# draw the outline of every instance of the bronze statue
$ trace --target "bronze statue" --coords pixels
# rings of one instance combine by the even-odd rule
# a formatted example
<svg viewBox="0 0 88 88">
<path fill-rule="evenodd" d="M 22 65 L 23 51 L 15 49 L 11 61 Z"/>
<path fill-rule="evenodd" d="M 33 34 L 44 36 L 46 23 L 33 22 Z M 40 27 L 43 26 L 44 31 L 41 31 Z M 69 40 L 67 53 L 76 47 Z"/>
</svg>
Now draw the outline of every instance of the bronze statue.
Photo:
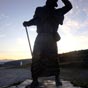
<svg viewBox="0 0 88 88">
<path fill-rule="evenodd" d="M 66 5 L 61 8 L 56 9 L 57 6 L 58 8 L 58 3 L 57 5 L 58 0 L 47 0 L 45 6 L 41 7 L 37 7 L 35 13 L 33 17 L 34 18 L 29 21 L 25 21 L 23 24 L 24 28 L 25 27 L 33 25 L 37 26 L 37 32 L 38 34 L 36 38 L 33 51 L 32 64 L 31 69 L 33 81 L 30 86 L 30 88 L 37 88 L 37 86 L 39 86 L 38 78 L 40 77 L 49 76 L 55 76 L 56 87 L 57 86 L 59 86 L 63 84 L 60 81 L 59 76 L 60 72 L 58 60 L 57 46 L 56 42 L 60 40 L 60 37 L 58 33 L 57 32 L 59 25 L 63 25 L 64 15 L 69 11 L 72 9 L 72 5 L 69 0 L 62 0 L 62 2 Z"/>
</svg>

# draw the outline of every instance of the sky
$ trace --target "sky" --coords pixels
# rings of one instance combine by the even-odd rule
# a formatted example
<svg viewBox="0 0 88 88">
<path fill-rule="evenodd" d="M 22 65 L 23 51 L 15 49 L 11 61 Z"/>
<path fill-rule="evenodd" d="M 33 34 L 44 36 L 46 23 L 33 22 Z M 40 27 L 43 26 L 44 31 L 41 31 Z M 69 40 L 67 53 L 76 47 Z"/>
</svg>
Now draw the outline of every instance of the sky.
<svg viewBox="0 0 88 88">
<path fill-rule="evenodd" d="M 35 11 L 36 7 L 43 6 L 45 5 L 46 0 L 0 0 L 0 60 L 12 59 L 12 60 L 17 59 L 22 59 L 31 58 L 30 48 L 29 47 L 27 38 L 25 29 L 22 24 L 24 21 L 28 21 L 28 20 L 32 19 L 33 16 Z M 62 27 L 61 25 L 58 30 L 59 35 L 60 33 L 61 39 L 57 44 L 58 46 L 58 53 L 63 53 L 72 51 L 77 50 L 81 50 L 88 49 L 88 0 L 70 0 L 73 6 L 73 9 L 65 15 L 64 23 Z M 30 26 L 32 27 L 28 27 L 28 29 L 31 45 L 33 50 L 33 48 L 34 42 L 37 35 L 36 30 L 36 26 Z M 64 5 L 61 0 L 58 0 L 58 8 L 60 8 L 64 6 Z"/>
</svg>

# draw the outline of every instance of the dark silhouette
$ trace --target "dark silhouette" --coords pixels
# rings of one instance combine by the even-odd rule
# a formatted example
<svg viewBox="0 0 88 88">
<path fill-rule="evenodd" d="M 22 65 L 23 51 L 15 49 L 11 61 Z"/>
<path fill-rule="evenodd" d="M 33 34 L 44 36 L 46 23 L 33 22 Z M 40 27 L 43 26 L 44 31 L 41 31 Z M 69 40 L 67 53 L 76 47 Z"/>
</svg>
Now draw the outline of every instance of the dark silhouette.
<svg viewBox="0 0 88 88">
<path fill-rule="evenodd" d="M 56 87 L 57 86 L 62 85 L 61 81 L 60 83 L 59 75 L 60 71 L 58 61 L 57 44 L 56 44 L 60 39 L 60 37 L 58 33 L 57 34 L 58 26 L 63 24 L 64 16 L 68 11 L 72 9 L 72 5 L 71 5 L 70 1 L 66 0 L 62 0 L 62 2 L 66 5 L 63 7 L 58 9 L 54 8 L 58 6 L 57 2 L 59 1 L 57 0 L 47 0 L 46 3 L 46 5 L 42 7 L 37 7 L 34 15 L 33 19 L 29 20 L 31 21 L 26 21 L 23 23 L 24 27 L 34 25 L 38 26 L 37 27 L 37 33 L 38 33 L 37 37 L 35 41 L 33 52 L 32 63 L 31 69 L 33 81 L 30 86 L 32 88 L 37 88 L 35 87 L 39 86 L 38 79 L 39 77 L 44 76 L 53 76 L 51 75 L 55 76 Z"/>
</svg>

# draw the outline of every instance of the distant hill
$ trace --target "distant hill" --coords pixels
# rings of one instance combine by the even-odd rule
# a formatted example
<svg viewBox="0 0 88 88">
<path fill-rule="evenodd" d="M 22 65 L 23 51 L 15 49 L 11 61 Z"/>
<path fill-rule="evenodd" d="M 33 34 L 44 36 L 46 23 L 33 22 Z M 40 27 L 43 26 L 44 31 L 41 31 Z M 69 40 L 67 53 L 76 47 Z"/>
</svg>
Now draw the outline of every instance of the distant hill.
<svg viewBox="0 0 88 88">
<path fill-rule="evenodd" d="M 84 50 L 82 50 L 70 52 L 67 53 L 59 54 L 60 65 L 63 67 L 83 67 L 88 68 L 88 49 Z M 2 65 L 5 66 L 16 66 L 17 67 L 18 66 L 24 65 L 28 64 L 26 65 L 30 64 L 29 65 L 33 62 L 32 61 L 31 59 L 25 59 L 21 60 L 16 60 L 7 62 Z"/>
<path fill-rule="evenodd" d="M 70 66 L 79 67 L 83 67 L 88 68 L 88 49 L 85 50 L 75 51 L 61 54 L 59 54 L 60 62 L 64 64 L 68 64 Z"/>
<path fill-rule="evenodd" d="M 23 59 L 21 60 L 17 60 L 11 61 L 4 63 L 4 66 L 13 66 L 18 67 L 23 65 L 32 63 L 32 60 L 30 59 Z"/>
<path fill-rule="evenodd" d="M 0 60 L 0 64 L 3 64 L 12 60 L 5 59 L 4 60 Z"/>
</svg>

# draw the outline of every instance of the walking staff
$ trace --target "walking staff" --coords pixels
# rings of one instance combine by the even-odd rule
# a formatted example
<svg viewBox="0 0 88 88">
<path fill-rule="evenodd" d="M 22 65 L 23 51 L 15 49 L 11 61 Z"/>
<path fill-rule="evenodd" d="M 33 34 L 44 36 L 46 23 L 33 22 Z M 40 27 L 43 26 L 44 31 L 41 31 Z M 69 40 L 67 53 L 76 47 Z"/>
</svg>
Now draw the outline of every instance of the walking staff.
<svg viewBox="0 0 88 88">
<path fill-rule="evenodd" d="M 25 27 L 26 32 L 28 41 L 29 46 L 31 54 L 32 56 L 32 50 L 30 40 L 28 32 L 27 27 Z"/>
</svg>

